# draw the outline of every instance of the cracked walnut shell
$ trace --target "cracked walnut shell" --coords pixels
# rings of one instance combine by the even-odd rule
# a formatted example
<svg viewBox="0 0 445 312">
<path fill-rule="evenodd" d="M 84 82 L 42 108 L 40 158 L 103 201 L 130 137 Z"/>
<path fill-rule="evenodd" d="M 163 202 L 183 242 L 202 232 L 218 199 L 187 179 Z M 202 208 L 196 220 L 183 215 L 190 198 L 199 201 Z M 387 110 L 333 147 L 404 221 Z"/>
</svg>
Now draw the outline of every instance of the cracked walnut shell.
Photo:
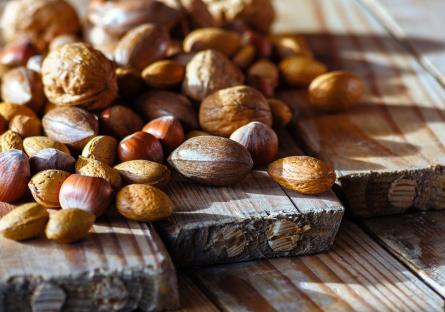
<svg viewBox="0 0 445 312">
<path fill-rule="evenodd" d="M 98 110 L 103 109 L 109 106 L 117 95 L 117 82 L 114 65 L 100 52 L 89 45 L 84 43 L 67 44 L 49 53 L 42 65 L 42 76 L 45 93 L 51 103 L 62 106 L 80 106 L 88 110 Z"/>
</svg>

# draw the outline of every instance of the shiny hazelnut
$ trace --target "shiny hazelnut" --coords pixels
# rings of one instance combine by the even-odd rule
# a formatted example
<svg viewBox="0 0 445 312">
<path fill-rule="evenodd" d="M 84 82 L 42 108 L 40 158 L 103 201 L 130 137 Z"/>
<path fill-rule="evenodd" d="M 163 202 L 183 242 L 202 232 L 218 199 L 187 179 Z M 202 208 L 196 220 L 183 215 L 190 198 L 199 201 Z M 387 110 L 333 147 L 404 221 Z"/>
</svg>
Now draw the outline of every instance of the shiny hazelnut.
<svg viewBox="0 0 445 312">
<path fill-rule="evenodd" d="M 185 66 L 177 62 L 170 60 L 162 60 L 153 63 L 146 67 L 142 72 L 142 77 L 147 84 L 151 87 L 156 88 L 167 88 L 172 87 L 181 83 L 184 77 L 185 71 Z"/>
<path fill-rule="evenodd" d="M 37 49 L 36 49 L 31 40 L 24 38 L 26 39 L 20 39 L 11 42 L 4 47 L 0 53 L 0 64 L 2 64 L 11 67 L 21 66 L 25 66 L 30 58 L 38 53 Z"/>
<path fill-rule="evenodd" d="M 119 144 L 118 149 L 118 156 L 121 161 L 125 161 L 141 159 L 149 160 L 157 162 L 162 163 L 164 158 L 162 146 L 160 142 L 157 138 L 150 134 L 145 132 L 140 131 L 128 136 L 122 140 Z"/>
<path fill-rule="evenodd" d="M 172 116 L 164 116 L 155 119 L 146 124 L 142 130 L 143 131 L 151 134 L 159 140 L 160 140 L 163 145 L 167 151 L 171 151 L 180 145 L 184 140 L 184 132 L 181 124 L 179 120 Z"/>
<path fill-rule="evenodd" d="M 273 96 L 276 87 L 277 87 L 279 80 L 279 73 L 277 68 L 275 64 L 267 60 L 260 60 L 252 65 L 249 69 L 247 76 L 247 80 L 250 85 L 258 90 L 264 94 L 264 96 L 269 97 Z"/>
<path fill-rule="evenodd" d="M 146 87 L 143 79 L 138 71 L 132 68 L 126 67 L 116 67 L 116 72 L 118 87 L 119 94 L 122 98 L 127 99 L 134 99 L 142 93 Z"/>
<path fill-rule="evenodd" d="M 0 152 L 0 171 L 2 174 L 0 178 L 0 201 L 7 202 L 11 202 L 20 198 L 27 192 L 27 184 L 31 176 L 29 161 L 27 155 L 22 151 L 13 149 L 8 151 Z"/>
<path fill-rule="evenodd" d="M 41 123 L 39 119 L 35 117 L 23 115 L 17 115 L 9 122 L 9 129 L 19 134 L 23 138 L 34 136 L 39 136 L 41 133 L 41 127 L 42 129 Z"/>
<path fill-rule="evenodd" d="M 135 132 L 140 130 L 143 126 L 143 121 L 139 115 L 129 108 L 125 106 L 121 105 L 114 105 L 101 112 L 99 119 L 100 128 L 103 133 L 108 134 L 118 139 L 121 139 Z"/>
<path fill-rule="evenodd" d="M 34 153 L 29 159 L 32 173 L 37 173 L 41 171 L 53 169 L 58 170 L 62 170 L 68 172 L 73 172 L 75 164 L 75 159 L 70 155 L 58 150 L 54 148 L 47 148 Z"/>
</svg>

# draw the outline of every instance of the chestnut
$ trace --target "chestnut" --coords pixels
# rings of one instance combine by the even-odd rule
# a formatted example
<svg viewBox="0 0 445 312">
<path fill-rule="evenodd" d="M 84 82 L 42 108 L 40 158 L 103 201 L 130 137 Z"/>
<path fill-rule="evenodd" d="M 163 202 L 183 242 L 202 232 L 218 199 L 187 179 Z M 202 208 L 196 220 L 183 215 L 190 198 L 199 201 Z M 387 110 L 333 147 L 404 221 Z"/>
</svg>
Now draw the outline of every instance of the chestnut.
<svg viewBox="0 0 445 312">
<path fill-rule="evenodd" d="M 161 141 L 166 150 L 171 151 L 180 145 L 184 140 L 184 131 L 182 126 L 179 120 L 172 116 L 164 116 L 155 119 L 146 124 L 142 130 L 152 135 Z"/>
<path fill-rule="evenodd" d="M 118 150 L 118 156 L 121 162 L 132 160 L 136 160 L 141 159 L 153 161 L 157 162 L 162 163 L 164 158 L 162 146 L 160 142 L 157 138 L 150 134 L 142 131 L 139 131 L 135 133 L 126 137 L 119 143 Z"/>
<path fill-rule="evenodd" d="M 31 177 L 29 162 L 28 158 L 23 151 L 14 149 L 6 151 L 0 153 L 0 170 L 1 174 L 0 181 L 0 202 L 11 202 L 18 199 L 24 195 L 27 190 L 27 185 Z"/>
</svg>

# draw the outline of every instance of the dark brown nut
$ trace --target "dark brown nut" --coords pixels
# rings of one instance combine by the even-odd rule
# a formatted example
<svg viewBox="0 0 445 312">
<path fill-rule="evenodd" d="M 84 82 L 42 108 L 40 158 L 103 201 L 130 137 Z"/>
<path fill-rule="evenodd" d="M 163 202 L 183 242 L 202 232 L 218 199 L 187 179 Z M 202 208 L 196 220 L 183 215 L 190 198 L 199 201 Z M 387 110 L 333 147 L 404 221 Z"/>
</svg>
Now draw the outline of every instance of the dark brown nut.
<svg viewBox="0 0 445 312">
<path fill-rule="evenodd" d="M 42 76 L 45 93 L 49 101 L 58 105 L 69 106 L 80 106 L 89 110 L 98 110 L 103 109 L 110 105 L 117 95 L 117 82 L 114 65 L 99 51 L 84 43 L 71 43 L 63 46 L 49 53 L 42 65 Z"/>
<path fill-rule="evenodd" d="M 315 60 L 299 56 L 295 56 L 286 58 L 280 62 L 279 67 L 284 79 L 288 85 L 295 87 L 305 87 L 309 85 L 315 78 L 327 71 L 327 67 L 323 64 Z"/>
<path fill-rule="evenodd" d="M 201 136 L 211 136 L 210 134 L 204 131 L 198 130 L 193 130 L 189 132 L 188 132 L 185 137 L 185 140 L 187 140 L 194 137 Z"/>
<path fill-rule="evenodd" d="M 155 119 L 146 124 L 142 130 L 143 131 L 151 134 L 157 138 L 162 143 L 164 147 L 167 151 L 171 151 L 180 145 L 184 140 L 184 132 L 181 124 L 179 120 L 172 116 L 164 116 Z"/>
<path fill-rule="evenodd" d="M 169 42 L 169 46 L 168 46 L 166 54 L 166 58 L 171 58 L 181 53 L 184 53 L 182 46 L 182 41 L 174 39 L 171 39 Z"/>
<path fill-rule="evenodd" d="M 145 68 L 142 72 L 142 77 L 149 86 L 156 88 L 165 88 L 172 87 L 181 83 L 184 78 L 185 72 L 185 66 L 177 62 L 170 60 L 162 60 L 153 63 Z"/>
<path fill-rule="evenodd" d="M 275 64 L 267 60 L 260 60 L 252 65 L 249 69 L 248 72 L 247 80 L 249 84 L 263 93 L 267 97 L 272 97 L 277 86 L 279 81 L 279 73 L 277 68 Z"/>
<path fill-rule="evenodd" d="M 185 38 L 183 43 L 184 51 L 187 52 L 197 52 L 199 51 L 213 49 L 221 52 L 227 56 L 233 55 L 239 48 L 241 44 L 241 36 L 235 32 L 229 31 L 219 28 L 200 28 L 189 33 Z"/>
<path fill-rule="evenodd" d="M 41 135 L 41 123 L 38 118 L 24 115 L 16 115 L 10 122 L 9 129 L 19 134 L 23 138 L 33 136 L 37 136 Z"/>
<path fill-rule="evenodd" d="M 172 60 L 176 62 L 185 66 L 189 63 L 192 58 L 197 54 L 195 53 L 180 53 L 172 57 Z"/>
<path fill-rule="evenodd" d="M 92 138 L 87 144 L 82 151 L 82 156 L 88 158 L 100 161 L 110 166 L 114 164 L 116 156 L 118 141 L 113 137 L 109 136 L 105 136 L 97 136 Z"/>
<path fill-rule="evenodd" d="M 313 56 L 309 46 L 303 36 L 298 35 L 293 33 L 284 33 L 280 34 L 275 34 L 270 37 L 270 40 L 276 53 L 279 58 L 283 59 L 289 57 L 296 56 L 303 57 L 311 59 Z"/>
<path fill-rule="evenodd" d="M 8 151 L 0 152 L 0 171 L 2 174 L 0 178 L 0 202 L 11 202 L 20 198 L 24 195 L 27 190 L 27 184 L 30 179 L 31 175 L 28 157 L 27 157 L 23 151 L 13 149 Z"/>
<path fill-rule="evenodd" d="M 118 155 L 119 159 L 123 162 L 125 161 L 142 159 L 163 163 L 164 157 L 162 146 L 159 140 L 152 135 L 145 132 L 140 131 L 128 136 L 122 140 L 119 144 L 118 149 Z"/>
<path fill-rule="evenodd" d="M 35 153 L 29 158 L 31 170 L 34 174 L 43 171 L 53 169 L 58 170 L 62 170 L 68 172 L 74 172 L 75 160 L 72 156 L 56 149 L 52 148 L 46 148 Z"/>
<path fill-rule="evenodd" d="M 0 115 L 8 122 L 9 122 L 17 115 L 24 115 L 38 118 L 37 117 L 36 113 L 34 113 L 31 109 L 26 106 L 14 104 L 6 103 L 2 102 L 4 103 L 0 103 Z"/>
<path fill-rule="evenodd" d="M 253 162 L 249 153 L 241 144 L 226 138 L 214 136 L 199 136 L 187 140 L 170 155 L 168 160 L 171 166 L 184 176 L 200 183 L 217 186 L 231 185 L 240 181 L 250 172 L 253 166 Z"/>
<path fill-rule="evenodd" d="M 243 42 L 246 43 L 250 44 L 254 46 L 258 57 L 261 58 L 267 59 L 271 57 L 272 51 L 272 45 L 269 39 L 266 37 L 256 32 L 252 31 L 246 31 L 243 35 Z"/>
<path fill-rule="evenodd" d="M 160 1 L 146 0 L 121 0 L 111 1 L 95 0 L 90 2 L 88 17 L 89 21 L 94 25 L 103 28 L 106 32 L 115 36 L 122 36 L 135 27 L 144 23 L 150 23 L 158 25 L 162 25 L 168 29 L 170 29 L 178 23 L 182 17 L 180 10 Z"/>
<path fill-rule="evenodd" d="M 269 98 L 268 100 L 269 106 L 270 106 L 273 118 L 273 125 L 275 128 L 279 128 L 284 127 L 292 120 L 293 114 L 291 110 L 287 104 L 282 101 L 278 99 L 273 98 Z"/>
<path fill-rule="evenodd" d="M 22 137 L 17 133 L 11 130 L 9 130 L 5 132 L 0 136 L 0 151 L 5 151 L 15 149 L 19 150 L 23 150 L 23 144 Z"/>
<path fill-rule="evenodd" d="M 143 126 L 143 121 L 139 115 L 129 108 L 121 105 L 115 105 L 103 111 L 102 112 L 99 117 L 100 127 L 101 131 L 114 137 L 118 139 L 121 139 L 135 132 L 140 130 Z"/>
<path fill-rule="evenodd" d="M 78 17 L 73 7 L 64 0 L 20 0 L 8 2 L 4 10 L 1 20 L 1 27 L 3 30 L 3 35 L 6 41 L 11 41 L 17 38 L 24 37 L 30 38 L 40 51 L 45 51 L 50 41 L 59 34 L 74 34 L 79 31 L 80 25 Z"/>
<path fill-rule="evenodd" d="M 207 50 L 197 53 L 186 66 L 186 72 L 183 87 L 185 93 L 194 100 L 201 101 L 210 94 L 222 89 L 243 84 L 244 78 L 241 72 L 225 55 L 218 51 L 214 50 Z"/>
<path fill-rule="evenodd" d="M 23 143 L 24 150 L 29 157 L 31 157 L 38 152 L 45 149 L 49 148 L 53 148 L 70 155 L 70 151 L 66 145 L 55 141 L 47 137 L 43 136 L 36 136 L 32 137 L 24 138 Z"/>
<path fill-rule="evenodd" d="M 12 104 L 25 105 L 37 112 L 41 110 L 44 104 L 45 100 L 42 83 L 40 75 L 36 72 L 26 68 L 27 67 L 19 67 L 12 69 L 3 75 L 1 89 L 3 100 Z"/>
<path fill-rule="evenodd" d="M 271 127 L 272 123 L 272 115 L 266 98 L 258 91 L 251 87 L 245 86 L 237 86 L 218 91 L 207 97 L 201 104 L 199 115 L 200 126 L 203 130 L 211 134 L 229 137 L 233 131 L 253 121 L 260 121 Z"/>
<path fill-rule="evenodd" d="M 162 59 L 165 55 L 167 51 L 169 39 L 169 35 L 164 27 L 151 24 L 143 24 L 131 30 L 120 40 L 115 49 L 114 58 L 115 62 L 120 66 L 126 66 L 135 68 L 141 70 L 155 61 Z"/>
<path fill-rule="evenodd" d="M 38 53 L 37 49 L 36 49 L 31 40 L 24 38 L 25 39 L 20 39 L 11 42 L 4 47 L 0 53 L 0 64 L 2 64 L 11 67 L 21 66 L 25 66 L 30 58 Z"/>
<path fill-rule="evenodd" d="M 8 123 L 4 117 L 0 114 L 0 134 L 3 134 L 8 128 Z"/>
<path fill-rule="evenodd" d="M 51 214 L 45 230 L 46 237 L 51 240 L 54 240 L 61 243 L 71 243 L 83 239 L 92 227 L 96 218 L 94 214 L 80 209 L 73 208 L 69 209 L 63 209 Z"/>
<path fill-rule="evenodd" d="M 76 163 L 76 173 L 82 175 L 102 178 L 111 184 L 114 189 L 120 189 L 122 182 L 121 176 L 117 170 L 100 161 L 93 159 L 86 158 L 80 155 Z"/>
<path fill-rule="evenodd" d="M 36 72 L 40 74 L 41 73 L 41 69 L 44 57 L 43 56 L 39 54 L 40 55 L 35 55 L 29 58 L 27 64 L 26 62 L 26 67 L 31 70 Z"/>
<path fill-rule="evenodd" d="M 210 13 L 206 5 L 203 0 L 179 0 L 182 9 L 187 17 L 189 23 L 193 29 L 197 28 L 212 27 L 217 26 L 216 21 Z"/>
<path fill-rule="evenodd" d="M 166 91 L 151 91 L 145 93 L 138 98 L 136 102 L 136 109 L 145 120 L 151 120 L 159 117 L 168 116 L 172 116 L 178 119 L 186 129 L 195 129 L 199 128 L 198 115 L 192 103 L 183 95 Z"/>
<path fill-rule="evenodd" d="M 60 204 L 63 209 L 71 208 L 75 208 L 87 211 L 94 214 L 98 217 L 105 213 L 109 208 L 113 198 L 113 189 L 110 183 L 103 179 L 98 177 L 85 176 L 76 174 L 73 174 L 66 179 L 62 185 L 59 194 L 59 200 Z"/>
<path fill-rule="evenodd" d="M 58 107 L 45 114 L 42 120 L 43 127 L 45 132 L 49 138 L 61 143 L 66 144 L 75 150 L 80 151 L 88 142 L 92 137 L 98 134 L 99 127 L 97 118 L 92 114 L 78 107 Z"/>
<path fill-rule="evenodd" d="M 59 194 L 62 184 L 70 175 L 70 173 L 65 171 L 52 169 L 48 170 L 42 171 L 33 176 L 28 184 L 28 186 L 35 201 L 41 205 L 47 208 L 51 208 L 60 207 L 59 198 Z"/>
<path fill-rule="evenodd" d="M 169 182 L 171 177 L 171 173 L 167 166 L 159 163 L 146 160 L 130 160 L 122 163 L 114 167 L 119 173 L 125 182 L 128 184 L 136 183 L 137 184 L 146 184 L 158 187 L 164 187 Z"/>
<path fill-rule="evenodd" d="M 244 146 L 249 152 L 256 166 L 259 166 L 268 164 L 275 159 L 278 151 L 278 138 L 274 130 L 264 123 L 258 122 L 251 122 L 233 132 L 230 138 Z"/>
<path fill-rule="evenodd" d="M 127 99 L 134 99 L 142 93 L 145 88 L 145 84 L 139 72 L 134 69 L 126 67 L 117 67 L 116 70 L 117 79 L 119 94 L 122 98 Z"/>
<path fill-rule="evenodd" d="M 254 46 L 250 44 L 248 44 L 244 46 L 233 56 L 232 60 L 234 64 L 242 69 L 244 69 L 251 65 L 254 60 L 256 56 L 256 51 Z"/>
<path fill-rule="evenodd" d="M 319 76 L 314 80 L 312 82 L 309 87 L 309 99 L 311 104 L 317 109 L 329 111 L 335 111 L 347 109 L 357 105 L 365 92 L 365 88 L 363 80 L 358 76 L 349 72 L 339 71 L 331 72 Z"/>
</svg>

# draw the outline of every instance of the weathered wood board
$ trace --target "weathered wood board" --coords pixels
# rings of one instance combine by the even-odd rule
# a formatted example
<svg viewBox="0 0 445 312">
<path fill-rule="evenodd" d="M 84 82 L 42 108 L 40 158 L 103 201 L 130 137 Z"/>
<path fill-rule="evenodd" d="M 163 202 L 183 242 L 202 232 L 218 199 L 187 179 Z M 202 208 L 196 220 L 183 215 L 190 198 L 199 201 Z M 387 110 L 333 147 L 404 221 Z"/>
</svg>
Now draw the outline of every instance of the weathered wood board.
<svg viewBox="0 0 445 312">
<path fill-rule="evenodd" d="M 178 281 L 181 307 L 177 312 L 215 312 L 220 311 L 201 290 L 187 275 L 182 272 L 178 272 Z"/>
<path fill-rule="evenodd" d="M 270 178 L 265 170 L 254 170 L 245 180 L 231 187 L 212 187 L 199 185 L 176 175 L 166 190 L 175 205 L 174 215 L 167 220 L 156 225 L 169 250 L 173 260 L 177 266 L 200 265 L 243 261 L 264 258 L 308 254 L 314 253 L 328 249 L 332 244 L 343 214 L 343 208 L 337 198 L 331 191 L 319 196 L 307 196 L 284 190 Z M 280 134 L 282 153 L 289 155 L 300 155 L 301 151 L 297 149 L 290 136 L 284 132 Z"/>
<path fill-rule="evenodd" d="M 285 258 L 194 269 L 187 272 L 190 277 L 203 288 L 212 300 L 224 311 L 380 311 L 444 311 L 444 300 L 419 280 L 406 268 L 356 226 L 346 220 L 342 225 L 332 250 L 316 255 L 293 258 Z"/>
<path fill-rule="evenodd" d="M 348 70 L 363 76 L 369 90 L 361 106 L 342 113 L 319 113 L 310 109 L 303 92 L 292 92 L 285 95 L 297 111 L 296 132 L 310 154 L 314 154 L 333 164 L 336 170 L 351 213 L 357 216 L 369 216 L 402 213 L 412 207 L 422 210 L 445 208 L 444 178 L 445 146 L 445 112 L 445 91 L 430 73 L 426 71 L 410 53 L 395 41 L 371 14 L 355 0 L 299 0 L 276 1 L 280 13 L 276 30 L 281 31 L 296 31 L 306 36 L 317 57 L 327 64 L 332 70 L 341 69 Z M 298 19 L 294 16 L 299 12 L 303 12 Z"/>
<path fill-rule="evenodd" d="M 92 233 L 83 241 L 73 244 L 60 244 L 41 238 L 20 243 L 0 237 L 0 311 L 57 311 L 61 308 L 65 311 L 132 311 L 138 308 L 142 311 L 158 311 L 178 307 L 178 294 L 175 269 L 161 241 L 151 225 L 128 221 L 120 217 L 116 218 L 111 217 L 97 222 Z"/>
</svg>

